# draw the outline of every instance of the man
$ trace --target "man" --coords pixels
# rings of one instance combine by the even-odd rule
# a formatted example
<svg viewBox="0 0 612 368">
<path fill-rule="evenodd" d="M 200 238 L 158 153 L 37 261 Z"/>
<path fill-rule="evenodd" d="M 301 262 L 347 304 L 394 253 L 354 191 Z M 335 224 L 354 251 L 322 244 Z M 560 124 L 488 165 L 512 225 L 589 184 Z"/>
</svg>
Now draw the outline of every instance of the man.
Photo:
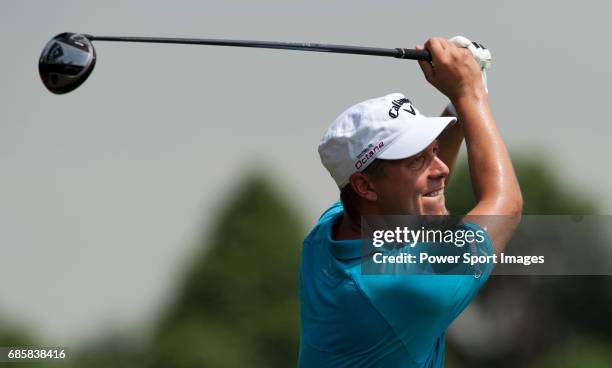
<svg viewBox="0 0 612 368">
<path fill-rule="evenodd" d="M 396 215 L 400 214 L 447 215 L 444 198 L 444 188 L 450 177 L 461 142 L 465 138 L 476 206 L 465 216 L 465 226 L 478 230 L 486 229 L 487 253 L 501 253 L 520 219 L 522 197 L 509 155 L 492 116 L 480 67 L 473 57 L 474 48 L 467 42 L 450 42 L 446 39 L 432 38 L 423 45 L 432 55 L 433 62 L 419 62 L 426 80 L 450 99 L 452 109 L 456 111 L 458 120 L 453 117 L 428 118 L 420 114 L 408 99 L 398 93 L 366 101 L 351 107 L 337 118 L 325 134 L 319 146 L 322 161 L 340 189 L 341 199 L 324 213 L 303 243 L 300 278 L 301 318 L 301 341 L 299 363 L 301 367 L 441 367 L 444 363 L 445 332 L 449 325 L 469 304 L 490 274 L 492 265 L 479 277 L 468 275 L 362 275 L 360 265 L 361 217 L 367 215 Z"/>
</svg>

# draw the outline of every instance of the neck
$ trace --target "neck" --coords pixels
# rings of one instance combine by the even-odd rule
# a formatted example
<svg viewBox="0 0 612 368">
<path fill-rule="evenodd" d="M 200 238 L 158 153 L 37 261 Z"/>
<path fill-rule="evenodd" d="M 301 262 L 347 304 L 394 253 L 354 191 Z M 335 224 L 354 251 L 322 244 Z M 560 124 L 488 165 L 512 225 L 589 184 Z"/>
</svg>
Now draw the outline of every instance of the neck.
<svg viewBox="0 0 612 368">
<path fill-rule="evenodd" d="M 332 235 L 334 240 L 350 240 L 359 239 L 361 236 L 361 217 L 350 214 L 344 211 L 343 215 L 334 227 L 334 230 Z"/>
</svg>

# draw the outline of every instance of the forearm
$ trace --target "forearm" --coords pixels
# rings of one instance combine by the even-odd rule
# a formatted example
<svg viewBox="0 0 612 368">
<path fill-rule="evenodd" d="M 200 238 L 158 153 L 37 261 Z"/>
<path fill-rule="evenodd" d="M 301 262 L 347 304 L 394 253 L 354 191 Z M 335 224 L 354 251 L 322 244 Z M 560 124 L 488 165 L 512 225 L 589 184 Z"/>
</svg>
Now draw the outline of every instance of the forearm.
<svg viewBox="0 0 612 368">
<path fill-rule="evenodd" d="M 464 137 L 461 125 L 461 121 L 458 120 L 452 125 L 443 131 L 438 138 L 440 145 L 438 156 L 449 168 L 449 174 L 446 178 L 445 185 L 447 185 L 450 181 Z M 454 116 L 446 108 L 440 116 Z"/>
<path fill-rule="evenodd" d="M 466 141 L 468 156 L 468 160 L 474 193 L 476 197 L 477 203 L 487 203 L 486 212 L 493 210 L 495 213 L 481 213 L 483 214 L 510 215 L 520 211 L 522 199 L 518 182 L 515 175 L 511 160 L 500 133 L 496 126 L 489 106 L 487 94 L 479 90 L 473 93 L 463 95 L 453 102 L 457 110 L 459 117 L 463 122 L 463 130 Z"/>
</svg>

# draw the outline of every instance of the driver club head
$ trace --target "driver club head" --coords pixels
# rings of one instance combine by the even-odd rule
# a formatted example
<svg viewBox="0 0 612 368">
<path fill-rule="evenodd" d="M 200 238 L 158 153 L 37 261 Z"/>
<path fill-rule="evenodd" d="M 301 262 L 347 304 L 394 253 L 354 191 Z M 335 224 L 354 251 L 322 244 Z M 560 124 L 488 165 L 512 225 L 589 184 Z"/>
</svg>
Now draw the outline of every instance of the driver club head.
<svg viewBox="0 0 612 368">
<path fill-rule="evenodd" d="M 91 73 L 95 65 L 96 58 L 95 50 L 90 40 L 85 35 L 74 33 L 61 33 L 56 36 L 47 43 L 41 54 L 39 61 L 39 72 L 43 83 L 48 90 L 55 94 L 65 94 L 79 87 L 88 77 Z"/>
</svg>

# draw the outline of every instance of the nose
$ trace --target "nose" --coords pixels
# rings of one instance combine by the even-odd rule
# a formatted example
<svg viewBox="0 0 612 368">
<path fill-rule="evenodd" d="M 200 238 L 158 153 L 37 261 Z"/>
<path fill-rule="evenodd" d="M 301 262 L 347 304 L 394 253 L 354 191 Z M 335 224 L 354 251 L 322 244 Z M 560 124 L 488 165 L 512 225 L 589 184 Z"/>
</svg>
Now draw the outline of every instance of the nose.
<svg viewBox="0 0 612 368">
<path fill-rule="evenodd" d="M 442 180 L 446 178 L 449 174 L 449 169 L 448 167 L 439 157 L 435 156 L 430 166 L 429 175 L 428 175 L 430 179 L 438 180 L 442 179 Z"/>
</svg>

